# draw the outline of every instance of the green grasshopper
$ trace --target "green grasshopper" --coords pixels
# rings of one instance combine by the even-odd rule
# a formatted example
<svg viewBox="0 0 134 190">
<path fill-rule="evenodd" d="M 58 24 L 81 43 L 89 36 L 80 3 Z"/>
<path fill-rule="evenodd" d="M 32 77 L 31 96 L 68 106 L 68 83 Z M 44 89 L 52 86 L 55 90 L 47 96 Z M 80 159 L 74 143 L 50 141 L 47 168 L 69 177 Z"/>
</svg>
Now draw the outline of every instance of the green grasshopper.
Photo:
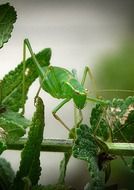
<svg viewBox="0 0 134 190">
<path fill-rule="evenodd" d="M 70 130 L 66 124 L 62 121 L 56 113 L 60 108 L 72 99 L 73 99 L 75 105 L 77 109 L 81 110 L 84 108 L 87 101 L 99 102 L 103 104 L 107 104 L 106 103 L 105 101 L 100 99 L 94 98 L 88 96 L 87 91 L 84 87 L 84 85 L 86 78 L 87 74 L 88 74 L 92 77 L 90 70 L 87 66 L 85 68 L 81 83 L 78 81 L 74 75 L 74 70 L 71 74 L 67 69 L 59 67 L 53 66 L 48 65 L 50 66 L 41 67 L 33 52 L 32 48 L 28 39 L 25 39 L 24 42 L 23 62 L 24 68 L 24 72 L 25 70 L 26 48 L 27 47 L 37 68 L 38 76 L 39 74 L 40 83 L 40 87 L 36 95 L 35 99 L 36 99 L 39 93 L 41 88 L 55 98 L 59 99 L 63 99 L 63 100 L 57 107 L 53 109 L 52 113 L 55 118 L 68 130 L 70 131 Z M 25 72 L 23 77 L 24 78 L 25 76 Z"/>
</svg>

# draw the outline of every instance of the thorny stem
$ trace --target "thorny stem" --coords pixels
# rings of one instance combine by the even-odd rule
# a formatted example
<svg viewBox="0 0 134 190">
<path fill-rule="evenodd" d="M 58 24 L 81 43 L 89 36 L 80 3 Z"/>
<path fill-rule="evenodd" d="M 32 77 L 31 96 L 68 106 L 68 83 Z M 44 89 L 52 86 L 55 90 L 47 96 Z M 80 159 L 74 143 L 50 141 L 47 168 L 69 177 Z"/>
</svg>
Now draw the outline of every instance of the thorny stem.
<svg viewBox="0 0 134 190">
<path fill-rule="evenodd" d="M 73 140 L 69 139 L 65 140 L 66 139 L 44 139 L 41 145 L 41 151 L 52 152 L 71 152 L 73 145 L 74 145 Z M 121 156 L 134 156 L 134 143 L 106 143 L 106 144 L 108 148 L 108 153 Z M 14 143 L 11 144 L 7 144 L 7 149 L 10 150 L 19 150 L 23 149 L 24 146 L 27 140 L 26 138 L 23 138 L 18 141 Z"/>
</svg>

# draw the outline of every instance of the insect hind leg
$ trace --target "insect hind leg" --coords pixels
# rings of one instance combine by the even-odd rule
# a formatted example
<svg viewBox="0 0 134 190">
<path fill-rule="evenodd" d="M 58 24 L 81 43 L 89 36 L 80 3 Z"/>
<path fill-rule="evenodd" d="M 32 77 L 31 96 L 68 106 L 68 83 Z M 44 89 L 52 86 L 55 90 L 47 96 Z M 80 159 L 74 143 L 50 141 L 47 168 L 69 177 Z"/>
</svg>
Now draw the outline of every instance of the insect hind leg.
<svg viewBox="0 0 134 190">
<path fill-rule="evenodd" d="M 63 126 L 70 132 L 70 130 L 68 126 L 62 121 L 60 117 L 56 114 L 59 109 L 65 104 L 70 101 L 70 99 L 66 99 L 64 100 L 55 108 L 54 109 L 52 112 L 52 113 L 56 120 L 58 120 L 62 125 Z"/>
<path fill-rule="evenodd" d="M 79 108 L 79 118 L 77 118 L 77 110 L 78 110 L 74 104 L 74 120 L 75 126 L 79 126 L 82 122 L 83 120 L 83 115 L 81 110 Z M 77 70 L 76 69 L 72 69 L 72 73 L 76 80 L 78 80 L 77 74 Z"/>
</svg>

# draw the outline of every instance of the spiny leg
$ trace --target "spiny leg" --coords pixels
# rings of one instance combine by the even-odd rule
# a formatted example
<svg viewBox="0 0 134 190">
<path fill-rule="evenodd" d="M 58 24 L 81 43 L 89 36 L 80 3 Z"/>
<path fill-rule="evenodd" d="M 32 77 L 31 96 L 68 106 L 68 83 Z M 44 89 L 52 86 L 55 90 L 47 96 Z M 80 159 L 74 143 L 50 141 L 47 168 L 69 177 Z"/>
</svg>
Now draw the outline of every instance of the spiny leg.
<svg viewBox="0 0 134 190">
<path fill-rule="evenodd" d="M 87 65 L 84 70 L 82 78 L 81 83 L 84 87 L 87 76 L 88 75 L 92 82 L 95 89 L 95 93 L 97 90 L 97 89 L 96 85 L 97 87 L 96 82 L 89 67 Z M 98 96 L 96 93 L 96 98 Z"/>
<path fill-rule="evenodd" d="M 24 100 L 25 94 L 25 69 L 26 65 L 25 67 L 26 63 L 25 64 L 26 56 L 26 47 L 27 47 L 30 53 L 33 60 L 33 61 L 39 70 L 40 74 L 43 79 L 43 80 L 41 84 L 43 83 L 44 80 L 47 73 L 46 72 L 44 76 L 44 74 L 40 68 L 38 61 L 36 58 L 34 53 L 33 52 L 32 48 L 28 39 L 25 39 L 23 45 L 23 101 L 22 99 L 23 103 L 23 108 L 22 113 L 24 113 L 25 107 L 25 98 Z M 38 90 L 34 100 L 34 104 L 35 103 L 41 89 L 41 86 L 43 85 L 40 85 L 39 90 Z"/>
<path fill-rule="evenodd" d="M 56 114 L 59 109 L 65 104 L 70 101 L 70 99 L 67 99 L 63 100 L 57 107 L 56 105 L 56 109 L 55 107 L 53 111 L 52 112 L 52 113 L 56 120 L 57 120 L 69 131 L 70 131 L 69 127 L 63 122 L 57 114 Z"/>
<path fill-rule="evenodd" d="M 78 110 L 74 104 L 74 122 L 75 126 L 79 126 L 81 123 L 83 119 L 82 111 L 79 109 L 79 116 L 77 119 L 77 110 Z M 78 80 L 77 73 L 76 69 L 72 69 L 72 73 L 76 80 Z"/>
<path fill-rule="evenodd" d="M 81 82 L 82 86 L 86 85 L 85 84 L 86 78 L 88 74 L 89 76 L 89 77 L 93 83 L 96 90 L 96 83 L 94 78 L 89 67 L 87 65 L 84 69 L 84 70 Z M 82 122 L 83 118 L 82 112 L 83 111 L 79 110 L 80 120 L 79 119 L 79 124 Z M 73 73 L 75 77 L 77 77 L 77 73 L 76 70 L 72 70 Z"/>
<path fill-rule="evenodd" d="M 44 80 L 45 80 L 50 68 L 50 66 L 48 66 L 48 68 L 46 72 L 44 74 L 42 81 L 41 80 L 39 88 L 36 94 L 34 99 L 34 103 L 35 103 L 37 98 L 38 98 L 40 91 L 42 87 L 43 82 L 44 84 Z"/>
<path fill-rule="evenodd" d="M 93 76 L 89 67 L 87 65 L 84 70 L 84 71 L 81 83 L 84 87 L 87 75 L 88 74 L 90 79 L 91 79 L 94 85 L 95 90 L 97 93 L 97 87 L 96 82 Z M 87 96 L 87 101 L 89 101 L 102 104 L 105 105 L 107 104 L 107 101 L 102 100 L 98 98 L 95 98 Z M 96 97 L 100 97 L 97 95 L 96 93 Z"/>
<path fill-rule="evenodd" d="M 84 87 L 87 75 L 89 75 L 89 77 L 93 83 L 94 89 L 95 87 L 95 93 L 97 91 L 96 82 L 89 67 L 87 65 L 84 70 L 82 79 L 81 83 Z M 87 95 L 87 101 L 98 103 L 103 104 L 101 105 L 106 105 L 106 102 L 103 100 L 96 98 L 92 97 L 88 97 Z M 94 132 L 94 136 L 96 137 L 96 134 L 99 127 L 100 121 L 98 121 L 98 123 Z M 96 96 L 97 97 L 98 97 L 97 93 Z"/>
<path fill-rule="evenodd" d="M 22 94 L 22 102 L 23 106 L 21 114 L 24 115 L 25 109 L 25 76 L 26 62 L 26 48 L 25 41 L 23 41 L 23 78 L 22 82 L 23 80 Z"/>
</svg>

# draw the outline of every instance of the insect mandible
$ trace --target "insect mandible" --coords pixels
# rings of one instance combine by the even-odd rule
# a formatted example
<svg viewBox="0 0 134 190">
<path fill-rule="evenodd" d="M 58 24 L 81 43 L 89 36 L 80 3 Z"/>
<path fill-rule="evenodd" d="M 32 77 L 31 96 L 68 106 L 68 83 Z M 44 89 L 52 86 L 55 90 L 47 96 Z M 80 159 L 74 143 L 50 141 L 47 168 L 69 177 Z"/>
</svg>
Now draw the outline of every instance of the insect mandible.
<svg viewBox="0 0 134 190">
<path fill-rule="evenodd" d="M 41 67 L 33 52 L 32 48 L 28 39 L 25 39 L 24 42 L 23 62 L 23 63 L 24 67 L 25 70 L 25 67 L 26 47 L 27 47 L 32 57 L 38 72 L 39 77 L 40 81 L 40 87 L 37 93 L 36 97 L 37 97 L 39 93 L 41 88 L 55 98 L 59 99 L 63 99 L 63 100 L 57 107 L 53 109 L 52 113 L 55 118 L 68 130 L 70 130 L 68 126 L 64 123 L 56 113 L 60 108 L 72 99 L 77 109 L 81 110 L 84 108 L 87 101 L 99 102 L 103 104 L 107 103 L 103 100 L 97 98 L 93 98 L 88 96 L 87 91 L 84 87 L 84 84 L 88 73 L 91 77 L 92 76 L 89 68 L 85 66 L 85 68 L 81 83 L 76 79 L 73 73 L 64 68 L 53 66 L 47 65 L 49 66 Z"/>
</svg>

